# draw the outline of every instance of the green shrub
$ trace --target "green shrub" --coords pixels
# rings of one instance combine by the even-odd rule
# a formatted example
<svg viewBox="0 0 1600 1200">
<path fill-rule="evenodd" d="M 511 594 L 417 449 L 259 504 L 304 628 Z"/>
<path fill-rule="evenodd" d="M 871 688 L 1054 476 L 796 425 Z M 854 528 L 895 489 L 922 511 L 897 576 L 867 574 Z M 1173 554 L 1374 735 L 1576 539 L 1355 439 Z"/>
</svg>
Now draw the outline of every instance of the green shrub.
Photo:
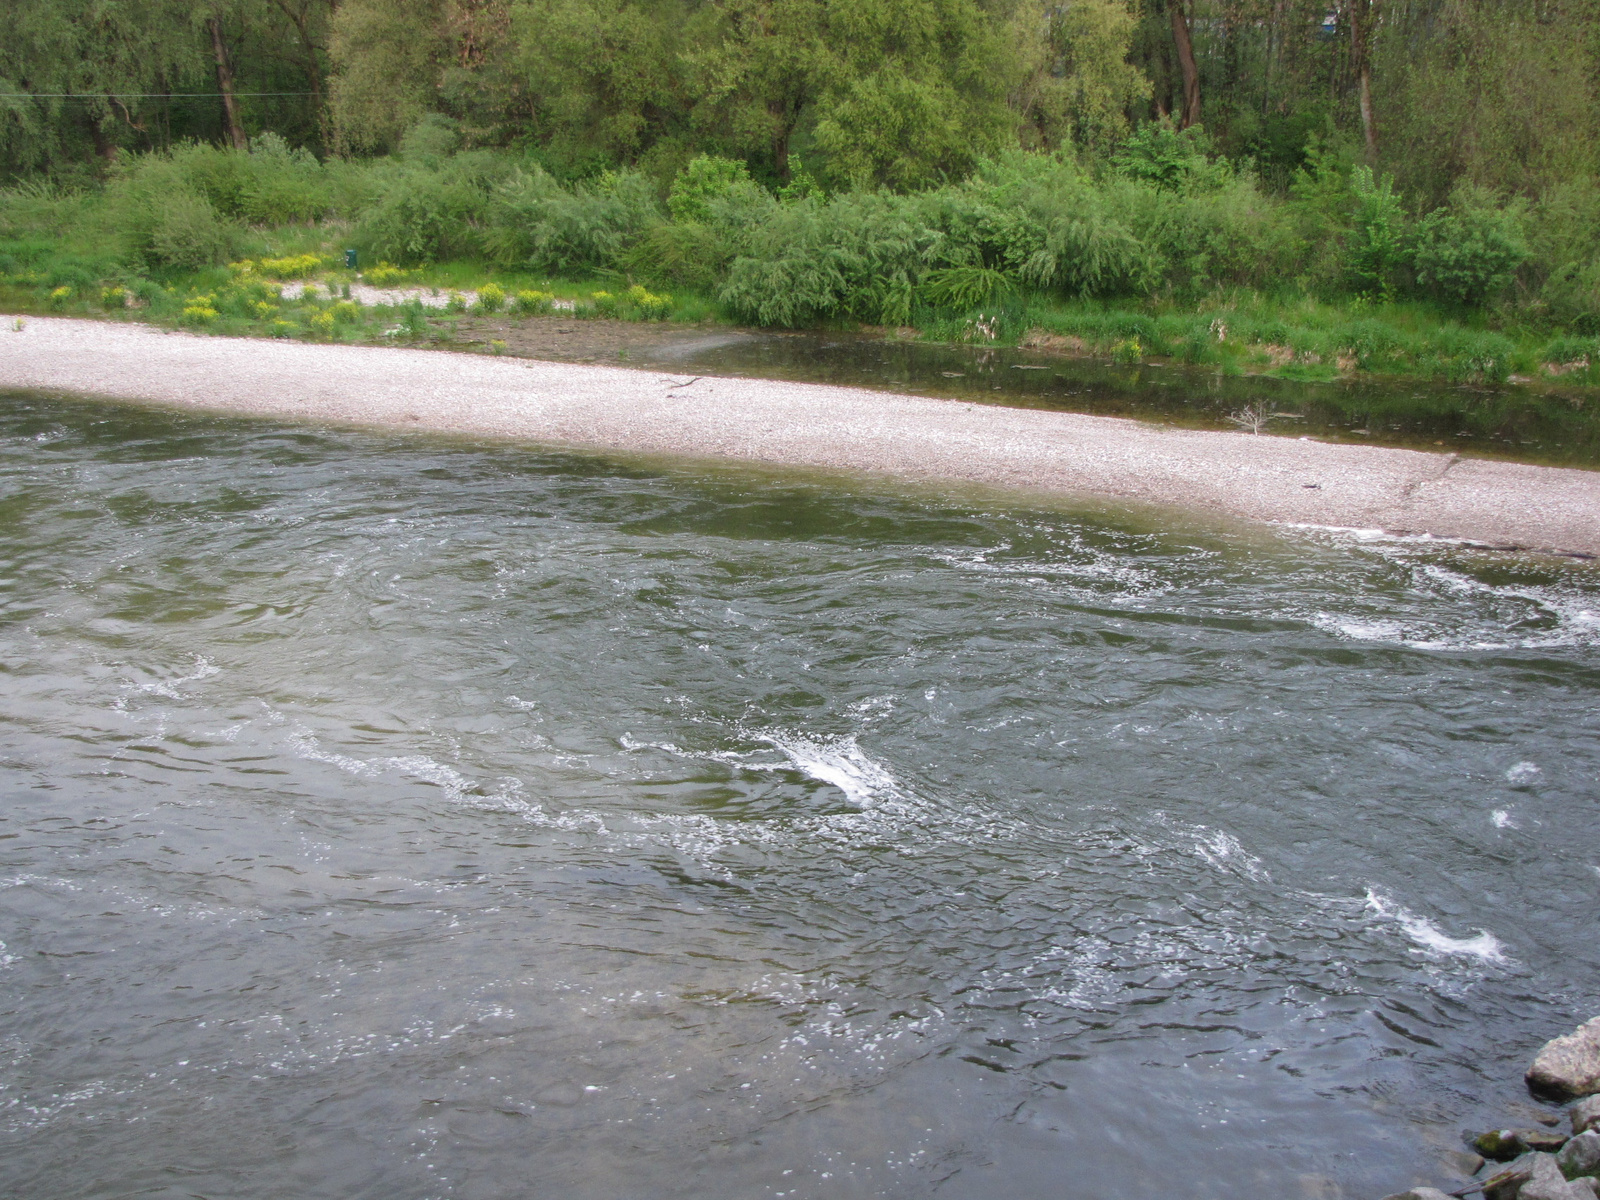
<svg viewBox="0 0 1600 1200">
<path fill-rule="evenodd" d="M 641 285 L 632 285 L 626 293 L 626 303 L 634 309 L 641 318 L 647 320 L 663 320 L 672 310 L 672 296 L 652 294 Z"/>
<path fill-rule="evenodd" d="M 1346 349 L 1355 357 L 1359 366 L 1365 370 L 1372 370 L 1390 363 L 1401 344 L 1399 335 L 1391 325 L 1375 320 L 1366 320 L 1353 323 L 1343 334 Z"/>
<path fill-rule="evenodd" d="M 1114 343 L 1111 348 L 1111 356 L 1115 362 L 1125 365 L 1135 365 L 1142 361 L 1145 350 L 1137 338 L 1127 338 Z"/>
<path fill-rule="evenodd" d="M 486 283 L 478 289 L 474 311 L 481 315 L 489 315 L 501 312 L 505 306 L 507 294 L 503 288 L 493 283 Z"/>
<path fill-rule="evenodd" d="M 378 287 L 405 280 L 417 273 L 396 267 L 385 261 L 380 261 L 377 266 L 363 273 L 362 277 L 364 281 L 373 286 Z"/>
<path fill-rule="evenodd" d="M 1503 382 L 1509 377 L 1516 348 L 1514 343 L 1503 334 L 1446 327 L 1435 336 L 1433 344 L 1424 355 L 1424 364 L 1450 380 L 1458 382 L 1477 381 L 1495 383 Z"/>
<path fill-rule="evenodd" d="M 1413 259 L 1417 282 L 1422 291 L 1447 303 L 1476 307 L 1505 288 L 1527 255 L 1517 212 L 1494 208 L 1479 197 L 1458 198 L 1449 209 L 1432 212 L 1419 221 L 1414 240 Z"/>
<path fill-rule="evenodd" d="M 1546 346 L 1539 356 L 1543 362 L 1564 366 L 1581 364 L 1586 365 L 1600 364 L 1600 338 L 1567 336 L 1556 338 Z"/>
<path fill-rule="evenodd" d="M 1394 191 L 1392 179 L 1387 176 L 1377 179 L 1369 167 L 1356 167 L 1352 174 L 1351 184 L 1355 199 L 1351 231 L 1347 243 L 1347 269 L 1350 282 L 1358 294 L 1386 298 L 1394 286 L 1396 269 L 1405 261 L 1405 220 L 1400 198 Z"/>
<path fill-rule="evenodd" d="M 750 177 L 746 164 L 740 161 L 709 155 L 699 155 L 692 159 L 673 181 L 668 198 L 668 208 L 674 221 L 682 223 L 707 223 L 715 218 L 713 204 L 734 198 L 743 199 L 762 190 Z"/>
<path fill-rule="evenodd" d="M 961 312 L 1007 302 L 1016 296 L 1016 285 L 1002 272 L 987 267 L 966 266 L 936 269 L 925 274 L 919 286 L 918 297 L 933 309 Z"/>
<path fill-rule="evenodd" d="M 408 338 L 417 339 L 427 336 L 430 330 L 425 307 L 419 300 L 412 300 L 402 307 L 399 330 Z"/>
<path fill-rule="evenodd" d="M 887 193 L 859 193 L 822 201 L 808 200 L 780 207 L 754 232 L 750 251 L 734 261 L 719 296 L 743 318 L 765 325 L 796 326 L 834 315 L 888 324 L 904 324 L 909 318 L 915 285 L 927 267 L 942 265 L 940 251 L 944 236 L 924 219 L 925 198 L 895 196 Z"/>
<path fill-rule="evenodd" d="M 613 294 L 608 291 L 601 290 L 593 293 L 590 298 L 589 307 L 591 315 L 606 318 L 615 318 L 620 314 L 621 301 Z"/>
<path fill-rule="evenodd" d="M 548 313 L 553 309 L 553 294 L 537 290 L 521 290 L 516 293 L 513 300 L 514 311 L 520 315 L 532 315 Z"/>
<path fill-rule="evenodd" d="M 279 135 L 267 131 L 257 136 L 249 152 L 207 145 L 187 144 L 173 148 L 172 159 L 189 185 L 205 197 L 222 216 L 256 225 L 278 225 L 313 220 L 327 214 L 332 204 L 332 190 L 324 168 L 308 151 L 291 149 Z"/>
<path fill-rule="evenodd" d="M 496 189 L 486 215 L 485 247 L 493 260 L 504 265 L 559 272 L 618 267 L 625 252 L 646 229 L 662 219 L 653 186 L 638 172 L 608 173 L 593 183 L 564 187 L 541 168 L 518 171 Z"/>
<path fill-rule="evenodd" d="M 315 254 L 304 254 L 273 259 L 242 260 L 228 264 L 229 272 L 239 277 L 262 277 L 279 280 L 298 280 L 315 273 L 326 260 Z"/>
<path fill-rule="evenodd" d="M 195 270 L 227 261 L 238 231 L 221 216 L 205 195 L 191 186 L 176 162 L 169 156 L 154 154 L 132 160 L 121 168 L 106 189 L 105 206 L 111 224 L 118 235 L 125 253 L 132 259 L 149 267 Z"/>
<path fill-rule="evenodd" d="M 65 308 L 74 296 L 74 290 L 69 286 L 60 286 L 53 289 L 49 294 L 48 300 L 51 307 L 57 309 Z"/>
<path fill-rule="evenodd" d="M 460 154 L 434 166 L 409 164 L 390 171 L 376 196 L 362 210 L 355 239 L 377 259 L 400 263 L 423 264 L 450 259 L 475 257 L 484 247 L 485 224 L 495 189 L 509 177 L 513 169 L 506 158 L 483 150 Z"/>
<path fill-rule="evenodd" d="M 1226 164 L 1215 162 L 1210 158 L 1210 141 L 1199 125 L 1179 130 L 1167 119 L 1143 123 L 1112 156 L 1112 163 L 1121 173 L 1136 181 L 1172 191 L 1219 182 L 1228 170 Z"/>
</svg>

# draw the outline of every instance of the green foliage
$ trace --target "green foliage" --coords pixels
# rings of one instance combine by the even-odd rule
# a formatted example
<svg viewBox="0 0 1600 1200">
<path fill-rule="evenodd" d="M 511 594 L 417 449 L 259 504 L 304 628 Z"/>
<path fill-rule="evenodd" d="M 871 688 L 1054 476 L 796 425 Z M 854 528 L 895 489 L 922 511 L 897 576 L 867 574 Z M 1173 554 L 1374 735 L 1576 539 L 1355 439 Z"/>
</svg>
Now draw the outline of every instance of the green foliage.
<svg viewBox="0 0 1600 1200">
<path fill-rule="evenodd" d="M 735 203 L 747 200 L 752 190 L 759 190 L 751 179 L 745 163 L 717 156 L 699 155 L 690 161 L 674 181 L 668 197 L 668 208 L 674 221 L 682 223 L 707 223 L 714 219 L 713 204 L 724 205 L 731 200 Z"/>
<path fill-rule="evenodd" d="M 1517 212 L 1494 207 L 1487 197 L 1470 193 L 1459 197 L 1449 209 L 1432 211 L 1417 224 L 1414 246 L 1414 266 L 1418 285 L 1426 292 L 1448 303 L 1477 307 L 1506 288 L 1527 255 Z"/>
<path fill-rule="evenodd" d="M 671 295 L 653 294 L 641 285 L 632 285 L 625 294 L 626 303 L 641 320 L 663 320 L 672 310 L 672 299 Z"/>
<path fill-rule="evenodd" d="M 1011 19 L 1020 78 L 1013 104 L 1025 121 L 1024 145 L 1031 135 L 1045 149 L 1074 145 L 1103 154 L 1126 137 L 1129 115 L 1150 93 L 1150 83 L 1141 70 L 1128 60 L 1138 18 L 1122 0 L 1080 0 L 1067 6 L 1044 0 L 1025 0 L 1017 5 Z"/>
<path fill-rule="evenodd" d="M 1003 150 L 1016 125 L 1006 103 L 1006 85 L 1015 60 L 1003 32 L 974 0 L 832 0 L 825 6 L 826 30 L 815 116 L 815 142 L 825 157 L 828 177 L 854 187 L 920 188 L 965 175 L 978 158 Z"/>
<path fill-rule="evenodd" d="M 1364 166 L 1353 169 L 1351 185 L 1355 200 L 1347 249 L 1348 277 L 1358 294 L 1376 297 L 1387 297 L 1393 288 L 1396 271 L 1405 259 L 1406 222 L 1401 202 L 1390 177 L 1376 178 L 1370 168 Z"/>
<path fill-rule="evenodd" d="M 504 309 L 507 297 L 506 291 L 495 283 L 486 283 L 477 289 L 477 299 L 474 305 L 474 312 L 480 315 L 490 315 L 499 313 Z"/>
<path fill-rule="evenodd" d="M 1414 266 L 1419 287 L 1447 302 L 1465 306 L 1475 306 L 1506 287 L 1526 253 L 1503 221 L 1467 219 L 1445 210 L 1437 210 L 1422 219 L 1416 229 Z"/>
<path fill-rule="evenodd" d="M 126 256 L 145 268 L 192 270 L 215 265 L 229 258 L 238 238 L 237 228 L 223 218 L 204 193 L 190 182 L 181 160 L 165 155 L 153 155 L 132 161 L 106 187 L 105 212 Z"/>
<path fill-rule="evenodd" d="M 918 300 L 933 308 L 961 312 L 1002 304 L 1015 298 L 1016 284 L 999 270 L 978 266 L 962 266 L 931 270 L 923 276 L 918 292 Z"/>
<path fill-rule="evenodd" d="M 660 221 L 650 225 L 641 232 L 636 242 L 623 253 L 620 263 L 628 272 L 652 280 L 709 290 L 714 288 L 724 275 L 737 250 L 727 230 L 699 223 L 682 224 Z"/>
<path fill-rule="evenodd" d="M 556 271 L 590 270 L 617 266 L 626 250 L 647 228 L 661 220 L 660 204 L 650 183 L 637 172 L 608 173 L 593 182 L 564 187 L 542 168 L 531 166 L 517 171 L 495 190 L 486 213 L 485 248 L 493 260 L 504 265 Z"/>
<path fill-rule="evenodd" d="M 1112 155 L 1111 162 L 1122 173 L 1132 179 L 1166 190 L 1178 191 L 1214 180 L 1220 167 L 1210 157 L 1210 143 L 1201 126 L 1178 129 L 1168 119 L 1143 123 Z"/>
<path fill-rule="evenodd" d="M 474 256 L 484 248 L 483 225 L 496 190 L 514 171 L 504 157 L 484 152 L 466 152 L 434 165 L 406 165 L 388 173 L 373 201 L 364 208 L 355 239 L 374 257 L 404 264 L 437 262 L 443 259 Z"/>
<path fill-rule="evenodd" d="M 552 311 L 554 296 L 549 293 L 537 290 L 518 290 L 513 297 L 513 309 L 519 315 L 539 315 Z"/>
</svg>

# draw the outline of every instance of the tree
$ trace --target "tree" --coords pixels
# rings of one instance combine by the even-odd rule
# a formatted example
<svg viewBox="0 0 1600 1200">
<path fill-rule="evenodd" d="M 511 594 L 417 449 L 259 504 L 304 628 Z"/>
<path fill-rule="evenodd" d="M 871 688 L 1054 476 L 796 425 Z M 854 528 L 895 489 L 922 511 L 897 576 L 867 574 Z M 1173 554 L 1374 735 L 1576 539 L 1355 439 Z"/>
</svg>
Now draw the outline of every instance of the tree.
<svg viewBox="0 0 1600 1200">
<path fill-rule="evenodd" d="M 1185 9 L 1185 0 L 1166 0 L 1167 10 L 1182 77 L 1182 96 L 1180 128 L 1187 128 L 1201 123 L 1201 99 L 1199 70 L 1192 41 L 1189 17 Z"/>
<path fill-rule="evenodd" d="M 1150 95 L 1150 83 L 1140 69 L 1127 61 L 1138 19 L 1121 0 L 1080 0 L 1067 6 L 1050 0 L 1024 0 L 1012 18 L 1020 80 L 1011 102 L 1024 121 L 1026 140 L 1048 149 L 1071 143 L 1096 152 L 1106 152 L 1128 133 L 1127 113 Z"/>
<path fill-rule="evenodd" d="M 1013 134 L 1015 120 L 1005 101 L 1011 74 L 1007 41 L 998 25 L 972 0 L 830 0 L 824 82 L 817 104 L 815 138 L 827 159 L 826 172 L 838 182 L 859 186 L 917 187 L 964 174 L 978 157 L 997 152 Z"/>
<path fill-rule="evenodd" d="M 791 179 L 790 152 L 794 135 L 822 91 L 828 61 L 826 0 L 720 0 L 701 9 L 701 24 L 692 31 L 686 59 L 695 100 L 690 120 L 696 132 L 727 150 L 767 166 L 776 182 L 787 185 Z"/>
<path fill-rule="evenodd" d="M 10 0 L 0 8 L 0 91 L 27 95 L 0 101 L 0 161 L 10 170 L 47 168 L 79 155 L 78 144 L 86 141 L 99 159 L 112 159 L 120 144 L 150 140 L 151 126 L 161 113 L 160 100 L 151 93 L 171 92 L 203 71 L 205 63 L 191 5 L 178 0 L 148 0 L 135 6 L 106 0 Z"/>
</svg>

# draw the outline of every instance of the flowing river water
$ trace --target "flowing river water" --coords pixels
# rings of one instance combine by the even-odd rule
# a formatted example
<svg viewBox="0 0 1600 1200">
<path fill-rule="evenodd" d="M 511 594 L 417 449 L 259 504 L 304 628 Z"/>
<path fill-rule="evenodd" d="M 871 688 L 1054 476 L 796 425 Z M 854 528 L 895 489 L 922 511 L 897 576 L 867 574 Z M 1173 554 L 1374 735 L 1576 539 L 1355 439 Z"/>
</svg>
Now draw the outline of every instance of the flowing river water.
<svg viewBox="0 0 1600 1200">
<path fill-rule="evenodd" d="M 0 397 L 4 801 L 0 813 L 0 1193 L 13 1197 L 659 1198 L 663 1197 L 1360 1198 L 1447 1179 L 1462 1127 L 1503 1125 L 1525 1105 L 1519 1075 L 1536 1044 L 1594 1014 L 1600 975 L 1600 573 L 1591 565 L 1339 530 L 1268 528 L 792 474 L 626 462 L 505 445 L 216 418 L 16 394 Z"/>
</svg>

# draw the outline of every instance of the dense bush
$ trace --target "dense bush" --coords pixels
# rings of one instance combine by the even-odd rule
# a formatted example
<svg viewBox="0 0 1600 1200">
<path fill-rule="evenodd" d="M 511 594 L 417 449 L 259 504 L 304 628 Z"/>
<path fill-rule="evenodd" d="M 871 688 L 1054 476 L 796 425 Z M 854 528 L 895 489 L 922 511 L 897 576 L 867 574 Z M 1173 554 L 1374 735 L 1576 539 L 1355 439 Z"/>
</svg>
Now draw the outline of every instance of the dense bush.
<svg viewBox="0 0 1600 1200">
<path fill-rule="evenodd" d="M 168 155 L 153 155 L 131 161 L 107 185 L 104 212 L 125 256 L 146 268 L 198 269 L 227 261 L 237 241 L 237 228 L 219 213 L 205 193 L 193 184 L 181 158 Z"/>
<path fill-rule="evenodd" d="M 493 191 L 486 209 L 485 250 L 499 264 L 560 272 L 614 267 L 646 228 L 662 219 L 661 208 L 653 186 L 637 172 L 606 173 L 593 182 L 565 186 L 535 164 L 515 171 Z"/>
<path fill-rule="evenodd" d="M 1369 167 L 1356 167 L 1350 179 L 1354 198 L 1352 219 L 1346 238 L 1349 282 L 1358 294 L 1373 297 L 1388 297 L 1395 285 L 1396 273 L 1405 262 L 1406 220 L 1400 196 L 1395 192 L 1391 177 L 1377 178 Z"/>
<path fill-rule="evenodd" d="M 426 263 L 461 257 L 473 257 L 483 252 L 485 218 L 495 191 L 515 170 L 503 156 L 479 150 L 432 162 L 399 163 L 361 214 L 356 240 L 375 257 L 403 264 Z"/>
<path fill-rule="evenodd" d="M 1417 224 L 1412 262 L 1419 287 L 1440 300 L 1462 306 L 1478 306 L 1505 289 L 1528 254 L 1521 235 L 1519 212 L 1495 206 L 1485 197 L 1469 193 L 1456 197 L 1451 206 L 1428 214 Z"/>
</svg>

